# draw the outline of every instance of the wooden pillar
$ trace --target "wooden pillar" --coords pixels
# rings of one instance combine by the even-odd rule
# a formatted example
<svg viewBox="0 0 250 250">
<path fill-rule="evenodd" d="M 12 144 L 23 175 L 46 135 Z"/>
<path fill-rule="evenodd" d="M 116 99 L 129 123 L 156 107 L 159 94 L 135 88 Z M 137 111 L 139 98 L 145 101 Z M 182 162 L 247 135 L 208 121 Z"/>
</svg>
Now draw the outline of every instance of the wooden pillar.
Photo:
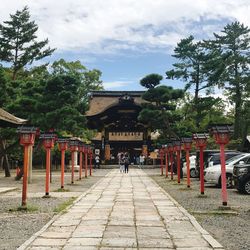
<svg viewBox="0 0 250 250">
<path fill-rule="evenodd" d="M 105 160 L 110 160 L 110 146 L 111 145 L 107 144 L 105 146 Z"/>
<path fill-rule="evenodd" d="M 33 152 L 33 145 L 29 145 L 28 155 L 29 159 L 29 165 L 28 169 L 29 167 L 28 174 L 28 183 L 31 184 L 32 182 L 32 160 L 33 156 L 32 158 Z"/>
<path fill-rule="evenodd" d="M 142 145 L 142 153 L 146 158 L 148 155 L 148 149 L 147 145 L 143 144 L 145 145 Z"/>
</svg>

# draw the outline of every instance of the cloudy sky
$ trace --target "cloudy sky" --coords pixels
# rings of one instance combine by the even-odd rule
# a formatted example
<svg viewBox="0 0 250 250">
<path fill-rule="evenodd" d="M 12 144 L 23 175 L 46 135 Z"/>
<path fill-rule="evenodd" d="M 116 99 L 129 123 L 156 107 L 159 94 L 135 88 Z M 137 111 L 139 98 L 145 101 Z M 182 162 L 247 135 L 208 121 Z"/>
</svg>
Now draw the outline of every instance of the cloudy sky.
<svg viewBox="0 0 250 250">
<path fill-rule="evenodd" d="M 21 9 L 26 5 L 29 7 L 32 19 L 39 25 L 39 38 L 49 38 L 50 46 L 57 48 L 53 56 L 45 60 L 53 61 L 62 58 L 70 61 L 79 60 L 90 69 L 95 68 L 102 70 L 102 79 L 106 90 L 141 90 L 139 83 L 140 79 L 149 73 L 157 73 L 165 76 L 165 72 L 170 69 L 174 60 L 171 55 L 177 42 L 191 34 L 197 39 L 204 39 L 212 36 L 213 32 L 219 32 L 226 24 L 236 20 L 250 26 L 250 0 L 244 0 L 118 0 L 21 0 L 0 0 L 1 5 L 0 12 L 0 22 L 8 20 L 9 14 Z M 184 83 L 164 79 L 165 84 L 182 88 Z"/>
</svg>

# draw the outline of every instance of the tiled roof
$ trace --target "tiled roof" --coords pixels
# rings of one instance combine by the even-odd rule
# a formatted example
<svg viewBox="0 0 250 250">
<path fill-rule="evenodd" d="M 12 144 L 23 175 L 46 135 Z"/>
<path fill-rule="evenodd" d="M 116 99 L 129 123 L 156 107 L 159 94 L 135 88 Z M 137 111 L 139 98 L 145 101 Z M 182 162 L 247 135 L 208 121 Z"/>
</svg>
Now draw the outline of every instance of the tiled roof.
<svg viewBox="0 0 250 250">
<path fill-rule="evenodd" d="M 1 120 L 14 124 L 23 124 L 27 122 L 27 120 L 19 118 L 9 113 L 1 108 L 0 109 L 0 120 Z"/>
</svg>

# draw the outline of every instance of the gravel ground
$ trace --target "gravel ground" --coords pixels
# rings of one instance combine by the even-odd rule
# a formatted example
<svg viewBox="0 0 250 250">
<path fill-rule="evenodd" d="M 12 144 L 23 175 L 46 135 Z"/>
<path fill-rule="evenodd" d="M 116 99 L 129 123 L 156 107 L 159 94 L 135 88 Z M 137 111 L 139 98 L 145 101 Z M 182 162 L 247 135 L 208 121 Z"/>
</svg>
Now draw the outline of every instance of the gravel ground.
<svg viewBox="0 0 250 250">
<path fill-rule="evenodd" d="M 70 173 L 66 173 L 65 180 L 65 188 L 70 192 L 55 192 L 60 186 L 60 172 L 52 172 L 52 182 L 50 187 L 50 191 L 51 198 L 41 198 L 44 194 L 45 178 L 44 171 L 33 171 L 32 183 L 28 185 L 28 197 L 27 202 L 29 207 L 37 210 L 35 211 L 23 212 L 15 210 L 21 205 L 21 195 L 22 181 L 14 181 L 15 172 L 11 173 L 13 177 L 7 178 L 3 177 L 4 173 L 0 171 L 0 187 L 17 187 L 19 190 L 1 194 L 0 195 L 0 204 L 1 202 L 0 211 L 0 250 L 10 250 L 15 249 L 32 236 L 36 232 L 40 230 L 55 214 L 54 209 L 66 202 L 72 201 L 72 197 L 76 197 L 80 195 L 89 188 L 111 170 L 103 169 L 101 170 L 94 170 L 93 175 L 87 179 L 83 178 L 81 181 L 77 181 L 78 173 L 75 173 L 75 184 L 71 185 Z"/>
<path fill-rule="evenodd" d="M 221 189 L 207 184 L 205 184 L 205 194 L 206 198 L 200 198 L 199 195 L 200 186 L 198 179 L 192 179 L 191 189 L 186 188 L 186 180 L 184 179 L 181 184 L 178 184 L 175 177 L 175 181 L 171 181 L 170 178 L 166 179 L 165 177 L 160 176 L 160 169 L 146 169 L 145 171 L 164 189 L 187 210 L 196 217 L 197 221 L 216 239 L 228 250 L 245 250 L 250 249 L 250 196 L 246 195 L 240 194 L 234 189 L 228 189 L 228 204 L 233 210 L 239 213 L 236 215 L 228 215 L 222 214 L 218 209 L 221 204 Z M 210 213 L 217 210 L 216 214 L 212 214 Z"/>
<path fill-rule="evenodd" d="M 3 172 L 0 172 L 0 187 L 17 187 L 19 190 L 3 194 L 0 194 L 0 249 L 10 250 L 15 249 L 28 239 L 32 235 L 39 230 L 52 218 L 54 214 L 53 210 L 63 203 L 70 200 L 73 197 L 77 197 L 93 185 L 93 184 L 110 171 L 107 169 L 94 170 L 93 176 L 81 181 L 75 181 L 74 185 L 70 185 L 70 173 L 66 173 L 65 182 L 65 186 L 70 192 L 59 193 L 55 192 L 60 186 L 60 172 L 52 172 L 51 194 L 51 198 L 47 199 L 41 198 L 44 194 L 44 185 L 45 179 L 44 171 L 34 171 L 32 183 L 28 187 L 28 205 L 39 209 L 33 212 L 11 212 L 8 210 L 15 210 L 21 203 L 21 193 L 22 181 L 14 181 L 14 177 L 5 178 Z M 238 215 L 223 215 L 218 213 L 217 215 L 207 214 L 214 210 L 217 210 L 221 203 L 221 196 L 220 189 L 206 185 L 205 190 L 206 198 L 199 198 L 199 181 L 192 178 L 191 189 L 186 189 L 185 180 L 180 184 L 159 175 L 160 169 L 146 169 L 145 171 L 162 187 L 185 208 L 196 217 L 199 223 L 221 243 L 227 250 L 245 250 L 250 249 L 250 239 L 249 235 L 250 229 L 250 196 L 240 195 L 235 189 L 228 189 L 228 201 L 229 205 L 238 212 Z M 75 179 L 78 179 L 78 173 L 75 173 Z M 12 176 L 16 175 L 13 172 Z"/>
</svg>

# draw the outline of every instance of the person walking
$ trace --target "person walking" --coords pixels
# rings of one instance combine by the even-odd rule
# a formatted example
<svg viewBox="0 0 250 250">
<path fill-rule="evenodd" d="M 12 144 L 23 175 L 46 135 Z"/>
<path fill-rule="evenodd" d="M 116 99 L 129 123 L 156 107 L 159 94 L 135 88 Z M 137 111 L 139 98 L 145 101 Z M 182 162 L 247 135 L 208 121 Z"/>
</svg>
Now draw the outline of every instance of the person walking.
<svg viewBox="0 0 250 250">
<path fill-rule="evenodd" d="M 141 169 L 144 164 L 145 158 L 145 157 L 142 153 L 139 157 L 139 165 Z"/>
<path fill-rule="evenodd" d="M 95 158 L 95 168 L 101 169 L 100 168 L 100 159 L 99 155 L 96 155 Z"/>
<path fill-rule="evenodd" d="M 121 153 L 120 156 L 119 167 L 120 165 L 120 171 L 121 173 L 124 172 L 125 162 L 125 157 L 123 153 Z"/>
<path fill-rule="evenodd" d="M 125 169 L 125 173 L 128 173 L 129 167 L 129 163 L 130 163 L 128 154 L 126 153 L 124 157 L 124 163 Z"/>
</svg>

